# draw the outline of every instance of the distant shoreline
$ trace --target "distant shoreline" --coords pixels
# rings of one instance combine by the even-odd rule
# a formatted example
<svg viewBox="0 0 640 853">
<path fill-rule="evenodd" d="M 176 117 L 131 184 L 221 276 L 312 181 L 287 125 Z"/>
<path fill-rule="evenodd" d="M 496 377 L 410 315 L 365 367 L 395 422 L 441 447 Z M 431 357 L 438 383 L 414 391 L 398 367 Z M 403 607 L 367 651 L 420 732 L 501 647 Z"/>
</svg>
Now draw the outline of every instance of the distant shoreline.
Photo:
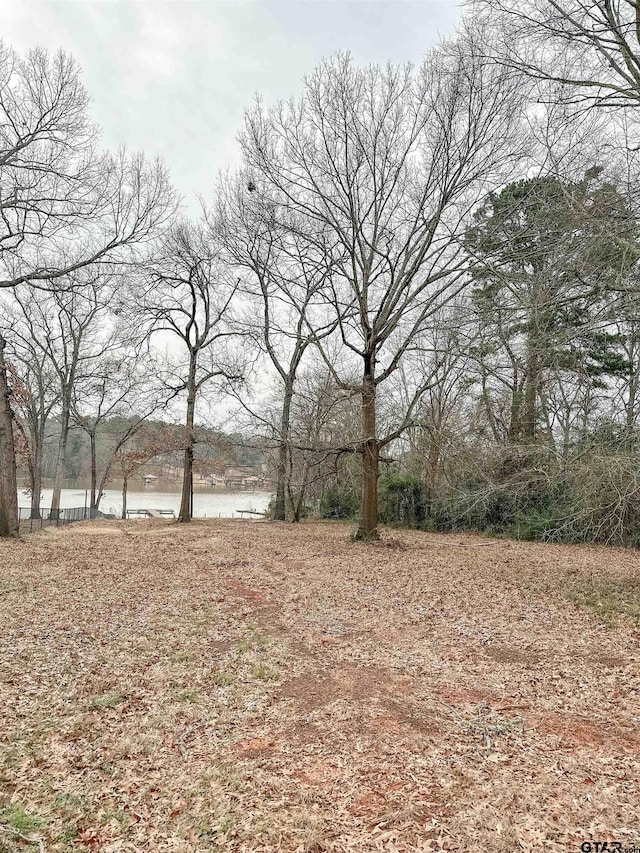
<svg viewBox="0 0 640 853">
<path fill-rule="evenodd" d="M 261 513 L 266 512 L 272 499 L 273 492 L 268 490 L 232 490 L 198 489 L 194 490 L 193 517 L 228 518 L 236 517 L 238 513 L 253 510 Z M 130 512 L 146 510 L 172 510 L 178 515 L 182 494 L 178 491 L 162 491 L 155 487 L 143 489 L 129 489 L 127 497 L 127 508 Z M 82 509 L 88 506 L 88 490 L 83 488 L 64 488 L 61 494 L 61 509 Z M 99 510 L 108 515 L 120 517 L 122 510 L 122 494 L 120 489 L 110 487 L 104 491 Z M 45 512 L 50 508 L 53 491 L 49 488 L 42 491 L 41 507 Z M 28 513 L 30 502 L 22 489 L 19 494 L 19 502 L 23 515 Z"/>
<path fill-rule="evenodd" d="M 243 488 L 230 488 L 223 486 L 209 486 L 205 484 L 194 484 L 194 493 L 215 494 L 244 494 L 270 492 L 275 490 L 270 483 L 264 483 L 257 487 Z M 164 481 L 151 485 L 137 484 L 129 486 L 129 491 L 138 493 L 142 492 L 152 494 L 181 494 L 181 484 L 171 481 Z M 90 485 L 72 481 L 65 483 L 62 487 L 63 491 L 90 491 Z M 114 480 L 105 487 L 105 491 L 122 491 L 122 481 Z M 30 485 L 26 482 L 18 482 L 18 493 L 27 492 Z M 47 478 L 42 485 L 43 490 L 52 489 L 53 481 Z"/>
</svg>

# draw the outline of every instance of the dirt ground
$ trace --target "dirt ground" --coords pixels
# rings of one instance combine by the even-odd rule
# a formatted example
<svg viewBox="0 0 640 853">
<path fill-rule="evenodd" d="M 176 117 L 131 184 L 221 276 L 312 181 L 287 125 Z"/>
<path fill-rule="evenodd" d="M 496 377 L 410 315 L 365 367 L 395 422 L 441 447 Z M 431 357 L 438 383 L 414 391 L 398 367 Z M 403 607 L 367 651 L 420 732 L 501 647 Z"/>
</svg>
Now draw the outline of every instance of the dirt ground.
<svg viewBox="0 0 640 853">
<path fill-rule="evenodd" d="M 315 851 L 578 851 L 585 840 L 640 846 L 640 632 L 637 620 L 577 603 L 576 592 L 640 583 L 640 554 L 631 550 L 494 541 L 483 537 L 388 531 L 380 544 L 351 543 L 344 524 L 307 524 L 297 527 L 245 521 L 205 521 L 183 526 L 157 521 L 93 522 L 35 533 L 20 543 L 0 543 L 0 851 Z"/>
</svg>

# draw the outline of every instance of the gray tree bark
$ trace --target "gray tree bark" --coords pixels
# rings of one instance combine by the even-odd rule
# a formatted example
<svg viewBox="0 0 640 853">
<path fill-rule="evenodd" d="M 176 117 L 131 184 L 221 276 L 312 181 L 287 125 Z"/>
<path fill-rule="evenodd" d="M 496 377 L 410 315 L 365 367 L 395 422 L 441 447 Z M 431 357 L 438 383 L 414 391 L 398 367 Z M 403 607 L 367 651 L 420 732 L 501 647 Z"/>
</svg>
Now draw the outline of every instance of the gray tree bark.
<svg viewBox="0 0 640 853">
<path fill-rule="evenodd" d="M 13 416 L 10 405 L 10 391 L 4 354 L 6 341 L 0 334 L 0 537 L 19 537 L 19 529 L 15 444 L 13 430 Z"/>
<path fill-rule="evenodd" d="M 187 385 L 187 408 L 185 428 L 185 445 L 183 478 L 181 502 L 178 520 L 180 522 L 190 522 L 192 517 L 192 510 L 191 506 L 194 448 L 194 420 L 196 392 L 196 354 L 192 352 L 190 358 L 189 371 Z"/>
<path fill-rule="evenodd" d="M 376 431 L 376 390 L 373 360 L 371 356 L 365 356 L 361 409 L 362 413 L 362 488 L 361 519 L 355 538 L 363 541 L 378 539 L 378 491 L 379 457 L 380 446 Z"/>
</svg>

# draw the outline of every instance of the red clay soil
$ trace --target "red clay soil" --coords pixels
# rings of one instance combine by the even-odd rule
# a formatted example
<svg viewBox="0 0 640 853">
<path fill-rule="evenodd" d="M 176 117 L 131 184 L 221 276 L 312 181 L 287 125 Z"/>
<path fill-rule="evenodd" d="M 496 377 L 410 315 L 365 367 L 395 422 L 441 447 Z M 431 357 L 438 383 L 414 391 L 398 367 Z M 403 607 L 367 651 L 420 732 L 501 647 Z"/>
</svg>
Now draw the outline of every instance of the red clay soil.
<svg viewBox="0 0 640 853">
<path fill-rule="evenodd" d="M 333 524 L 275 525 L 254 522 L 208 521 L 188 525 L 140 521 L 87 523 L 33 534 L 20 543 L 0 543 L 0 851 L 271 851 L 578 851 L 586 840 L 640 845 L 640 666 L 638 625 L 626 615 L 603 622 L 593 611 L 570 601 L 572 590 L 640 581 L 640 556 L 630 550 L 523 543 L 402 531 L 387 532 L 381 544 L 350 543 L 346 526 Z"/>
</svg>

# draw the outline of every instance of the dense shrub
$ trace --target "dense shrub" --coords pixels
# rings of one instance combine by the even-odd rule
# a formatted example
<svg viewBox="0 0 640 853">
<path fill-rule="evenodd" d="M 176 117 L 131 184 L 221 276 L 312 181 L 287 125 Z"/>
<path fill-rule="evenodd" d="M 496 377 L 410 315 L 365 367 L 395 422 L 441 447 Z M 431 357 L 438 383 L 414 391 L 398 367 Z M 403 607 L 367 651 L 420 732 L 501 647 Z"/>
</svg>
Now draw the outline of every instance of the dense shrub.
<svg viewBox="0 0 640 853">
<path fill-rule="evenodd" d="M 313 506 L 308 503 L 303 503 L 300 509 L 298 519 L 305 519 L 314 517 L 316 512 Z M 268 519 L 273 519 L 275 508 L 276 499 L 275 494 L 270 497 L 265 514 Z M 289 495 L 285 495 L 285 509 L 287 520 L 291 522 L 294 512 Z"/>
<path fill-rule="evenodd" d="M 357 518 L 360 507 L 360 496 L 354 490 L 347 487 L 334 487 L 323 494 L 320 501 L 320 516 L 324 519 L 335 519 L 352 520 Z"/>
<path fill-rule="evenodd" d="M 395 473 L 381 477 L 379 484 L 379 522 L 395 526 L 415 528 L 424 528 L 428 521 L 428 499 L 426 486 L 420 479 L 408 474 Z M 329 490 L 323 496 L 320 503 L 321 518 L 354 520 L 358 517 L 360 506 L 360 495 L 356 488 L 345 486 Z"/>
<path fill-rule="evenodd" d="M 379 485 L 379 517 L 381 522 L 396 526 L 422 529 L 427 525 L 429 505 L 428 494 L 426 486 L 420 479 L 408 474 L 393 473 L 381 478 Z"/>
<path fill-rule="evenodd" d="M 488 445 L 472 454 L 462 447 L 456 463 L 448 470 L 439 487 L 430 492 L 420 477 L 408 472 L 385 473 L 379 480 L 379 517 L 382 524 L 427 530 L 452 531 L 473 530 L 520 539 L 571 543 L 594 542 L 640 547 L 640 458 L 636 447 L 621 442 L 609 448 L 591 438 L 572 455 L 562 459 L 545 447 Z M 360 498 L 358 487 L 344 486 L 327 491 L 321 500 L 320 513 L 323 518 L 353 520 L 358 519 Z"/>
<path fill-rule="evenodd" d="M 513 465 L 513 458 L 503 465 L 490 468 L 487 464 L 481 482 L 464 481 L 433 498 L 430 505 L 430 517 L 436 529 L 444 531 L 469 529 L 521 539 L 564 542 L 595 542 L 637 546 L 640 541 L 640 464 L 635 454 L 605 453 L 599 448 L 562 460 L 549 455 L 545 458 L 534 452 L 528 460 L 523 454 L 518 465 Z"/>
</svg>

